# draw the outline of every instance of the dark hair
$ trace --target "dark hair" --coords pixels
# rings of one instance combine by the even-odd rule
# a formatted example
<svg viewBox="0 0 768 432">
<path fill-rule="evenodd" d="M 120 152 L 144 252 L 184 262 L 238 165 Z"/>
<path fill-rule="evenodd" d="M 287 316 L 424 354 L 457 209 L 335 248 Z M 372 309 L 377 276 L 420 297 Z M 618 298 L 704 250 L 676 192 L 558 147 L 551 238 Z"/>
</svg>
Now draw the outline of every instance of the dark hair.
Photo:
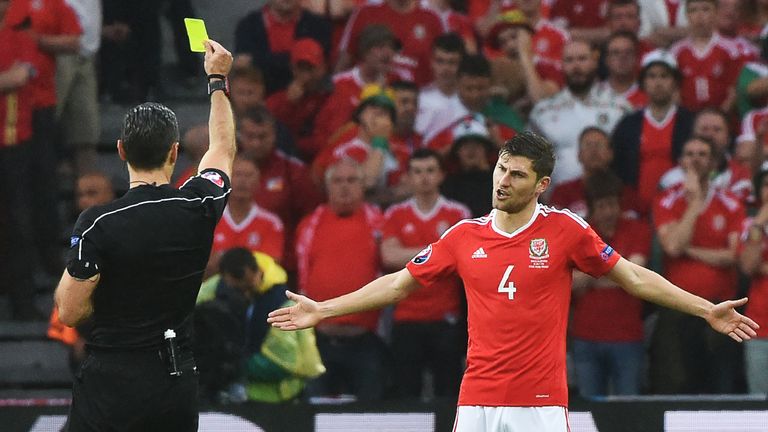
<svg viewBox="0 0 768 432">
<path fill-rule="evenodd" d="M 597 172 L 586 178 L 585 185 L 585 197 L 587 205 L 591 209 L 596 201 L 607 198 L 620 198 L 622 194 L 623 185 L 621 180 L 613 171 L 605 169 Z"/>
<path fill-rule="evenodd" d="M 582 141 L 585 136 L 590 133 L 597 133 L 602 135 L 606 138 L 610 139 L 610 137 L 608 133 L 602 129 L 596 126 L 586 126 L 580 133 L 578 138 L 578 142 L 580 145 Z"/>
<path fill-rule="evenodd" d="M 639 15 L 640 11 L 640 6 L 637 0 L 613 0 L 609 2 L 608 9 L 609 15 L 612 8 L 619 7 L 627 6 L 631 5 L 636 7 Z"/>
<path fill-rule="evenodd" d="M 412 81 L 402 80 L 396 80 L 389 84 L 389 87 L 394 91 L 411 91 L 418 94 L 419 92 L 419 86 Z"/>
<path fill-rule="evenodd" d="M 466 53 L 466 48 L 463 40 L 456 32 L 450 32 L 437 37 L 433 40 L 432 49 L 433 51 L 439 49 L 439 50 L 451 53 L 458 53 L 463 57 Z"/>
<path fill-rule="evenodd" d="M 246 119 L 254 123 L 259 124 L 269 124 L 275 127 L 276 120 L 272 113 L 264 106 L 259 105 L 247 109 L 240 115 L 238 120 L 241 122 Z"/>
<path fill-rule="evenodd" d="M 621 30 L 617 31 L 611 33 L 606 40 L 604 45 L 607 52 L 607 47 L 616 39 L 622 38 L 627 39 L 631 41 L 635 49 L 638 50 L 640 42 L 638 37 L 635 33 L 628 31 Z M 636 53 L 639 55 L 639 52 Z"/>
<path fill-rule="evenodd" d="M 690 142 L 694 141 L 698 141 L 704 143 L 709 147 L 710 151 L 710 159 L 716 160 L 718 156 L 719 152 L 717 146 L 713 140 L 707 137 L 699 135 L 691 135 L 688 139 L 684 141 L 682 146 L 680 155 L 682 158 L 684 147 Z"/>
<path fill-rule="evenodd" d="M 162 104 L 151 102 L 147 102 L 133 108 L 125 115 L 121 134 L 121 138 L 127 161 L 134 169 L 147 170 L 161 168 L 167 160 L 168 153 L 174 143 L 179 142 L 179 131 L 177 119 L 174 112 Z"/>
<path fill-rule="evenodd" d="M 670 65 L 661 61 L 653 61 L 644 66 L 641 70 L 639 74 L 638 79 L 639 86 L 641 90 L 645 91 L 644 84 L 645 78 L 649 69 L 654 66 L 658 65 L 664 67 L 673 77 L 676 82 L 678 88 L 682 82 L 683 77 L 681 72 L 676 68 L 671 67 Z"/>
<path fill-rule="evenodd" d="M 699 2 L 704 2 L 713 4 L 717 9 L 718 7 L 718 0 L 686 0 L 685 2 L 685 6 L 686 8 L 690 5 L 688 4 Z"/>
<path fill-rule="evenodd" d="M 484 55 L 477 54 L 472 55 L 467 55 L 462 58 L 458 70 L 457 76 L 487 77 L 489 78 L 492 76 L 490 63 Z"/>
<path fill-rule="evenodd" d="M 259 270 L 256 260 L 251 251 L 245 248 L 237 247 L 228 250 L 224 252 L 219 261 L 219 273 L 222 275 L 228 275 L 236 279 L 242 279 L 245 275 L 245 270 L 248 269 L 255 271 Z"/>
<path fill-rule="evenodd" d="M 357 38 L 357 58 L 362 59 L 371 49 L 387 45 L 391 46 L 395 50 L 397 51 L 402 47 L 400 42 L 389 27 L 383 24 L 374 24 L 370 24 L 363 28 Z"/>
<path fill-rule="evenodd" d="M 239 65 L 234 67 L 233 67 L 229 75 L 229 81 L 231 82 L 240 79 L 250 82 L 259 84 L 264 85 L 264 79 L 263 72 L 258 67 L 251 65 Z"/>
<path fill-rule="evenodd" d="M 411 162 L 417 160 L 421 160 L 433 158 L 437 161 L 439 166 L 441 170 L 444 170 L 443 159 L 439 153 L 432 149 L 428 148 L 419 148 L 414 151 L 411 155 L 409 159 L 408 168 L 410 168 Z"/>
<path fill-rule="evenodd" d="M 716 107 L 711 106 L 702 109 L 696 113 L 693 124 L 695 124 L 698 119 L 704 115 L 709 114 L 715 115 L 721 118 L 725 124 L 728 129 L 730 135 L 730 130 L 729 119 L 726 113 L 720 109 Z"/>
<path fill-rule="evenodd" d="M 531 160 L 534 172 L 536 172 L 538 180 L 546 176 L 551 176 L 555 163 L 555 156 L 552 144 L 545 138 L 535 133 L 529 131 L 525 131 L 516 135 L 511 139 L 505 142 L 499 152 L 500 156 L 506 154 L 513 156 L 521 156 Z"/>
</svg>

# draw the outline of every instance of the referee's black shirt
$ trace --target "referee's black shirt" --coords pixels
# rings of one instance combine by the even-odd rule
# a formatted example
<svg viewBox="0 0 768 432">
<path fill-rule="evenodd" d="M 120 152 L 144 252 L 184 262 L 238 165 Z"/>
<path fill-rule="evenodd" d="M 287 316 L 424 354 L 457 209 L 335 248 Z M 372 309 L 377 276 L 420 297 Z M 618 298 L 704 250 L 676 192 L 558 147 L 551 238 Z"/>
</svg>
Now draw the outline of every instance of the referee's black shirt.
<svg viewBox="0 0 768 432">
<path fill-rule="evenodd" d="M 169 185 L 142 185 L 131 189 L 122 197 L 107 205 L 90 208 L 81 214 L 74 228 L 68 258 L 68 271 L 74 277 L 84 279 L 100 273 L 100 280 L 93 293 L 93 329 L 88 342 L 90 346 L 107 349 L 156 349 L 163 345 L 163 332 L 168 328 L 176 330 L 179 345 L 183 347 L 189 344 L 192 312 L 211 249 L 214 229 L 223 212 L 230 189 L 229 179 L 222 171 L 207 168 L 199 175 L 189 180 L 178 190 Z"/>
</svg>

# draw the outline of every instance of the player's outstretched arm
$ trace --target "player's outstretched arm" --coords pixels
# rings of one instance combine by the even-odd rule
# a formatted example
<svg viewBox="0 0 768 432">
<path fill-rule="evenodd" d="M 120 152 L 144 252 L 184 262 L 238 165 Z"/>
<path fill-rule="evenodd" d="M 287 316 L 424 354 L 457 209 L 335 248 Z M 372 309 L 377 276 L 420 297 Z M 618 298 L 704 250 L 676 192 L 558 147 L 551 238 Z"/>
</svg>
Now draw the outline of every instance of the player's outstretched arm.
<svg viewBox="0 0 768 432">
<path fill-rule="evenodd" d="M 736 300 L 725 301 L 715 305 L 705 299 L 690 293 L 676 286 L 658 274 L 652 271 L 621 258 L 608 275 L 615 282 L 621 286 L 629 293 L 635 296 L 651 302 L 705 319 L 713 329 L 730 337 L 738 342 L 750 339 L 755 336 L 759 325 L 749 318 L 739 313 L 734 309 L 743 305 L 747 302 L 747 298 Z"/>
<path fill-rule="evenodd" d="M 214 168 L 222 171 L 230 177 L 236 149 L 234 117 L 229 99 L 223 91 L 216 91 L 211 94 L 211 104 L 209 120 L 209 148 L 203 156 L 199 165 L 200 172 L 207 168 Z M 212 40 L 204 41 L 205 50 L 205 61 L 204 65 L 206 74 L 228 75 L 232 65 L 232 55 L 220 44 Z M 219 78 L 212 78 L 213 82 Z"/>
<path fill-rule="evenodd" d="M 419 286 L 417 282 L 406 268 L 397 272 L 385 275 L 367 284 L 363 287 L 351 293 L 321 302 L 317 302 L 307 297 L 286 291 L 287 297 L 297 303 L 292 306 L 278 309 L 270 313 L 267 320 L 272 326 L 284 330 L 298 330 L 314 326 L 323 319 L 373 309 L 377 309 L 397 302 L 403 299 Z"/>
</svg>

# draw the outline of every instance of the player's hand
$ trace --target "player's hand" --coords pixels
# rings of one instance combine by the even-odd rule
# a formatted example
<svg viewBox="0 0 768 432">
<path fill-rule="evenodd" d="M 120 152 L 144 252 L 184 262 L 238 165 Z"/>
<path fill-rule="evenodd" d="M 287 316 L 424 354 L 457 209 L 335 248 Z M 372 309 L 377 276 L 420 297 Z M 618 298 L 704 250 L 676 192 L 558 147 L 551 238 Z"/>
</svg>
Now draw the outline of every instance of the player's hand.
<svg viewBox="0 0 768 432">
<path fill-rule="evenodd" d="M 207 75 L 214 74 L 228 75 L 233 63 L 233 58 L 232 54 L 216 41 L 211 40 L 207 40 L 203 42 L 205 49 L 204 69 Z"/>
<path fill-rule="evenodd" d="M 714 306 L 705 319 L 713 329 L 730 337 L 738 342 L 749 340 L 757 335 L 755 330 L 759 329 L 759 325 L 749 318 L 737 312 L 735 308 L 745 305 L 748 299 L 746 297 L 738 300 L 731 300 L 722 302 Z"/>
<path fill-rule="evenodd" d="M 286 296 L 297 304 L 279 309 L 269 313 L 267 320 L 273 327 L 283 330 L 298 330 L 312 327 L 318 323 L 322 318 L 319 308 L 318 303 L 308 297 L 296 294 L 286 290 Z"/>
<path fill-rule="evenodd" d="M 532 43 L 532 37 L 529 31 L 522 28 L 518 28 L 517 32 L 516 45 L 517 51 L 519 57 L 531 58 L 533 56 Z"/>
<path fill-rule="evenodd" d="M 15 62 L 9 69 L 4 72 L 4 74 L 7 74 L 13 88 L 23 87 L 30 79 L 32 75 L 31 70 L 31 65 L 19 62 Z"/>
</svg>

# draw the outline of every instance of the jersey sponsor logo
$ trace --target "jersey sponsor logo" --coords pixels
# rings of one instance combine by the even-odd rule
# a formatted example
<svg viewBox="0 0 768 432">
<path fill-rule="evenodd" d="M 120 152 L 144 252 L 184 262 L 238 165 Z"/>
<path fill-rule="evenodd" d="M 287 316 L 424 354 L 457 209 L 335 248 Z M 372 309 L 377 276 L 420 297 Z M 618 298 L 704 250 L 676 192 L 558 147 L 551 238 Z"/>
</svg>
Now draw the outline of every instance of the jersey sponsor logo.
<svg viewBox="0 0 768 432">
<path fill-rule="evenodd" d="M 279 177 L 273 177 L 275 178 L 271 178 L 266 181 L 265 186 L 266 190 L 272 192 L 279 191 L 283 190 L 284 186 L 283 178 Z"/>
<path fill-rule="evenodd" d="M 413 34 L 415 38 L 415 39 L 420 40 L 425 38 L 426 36 L 426 30 L 424 26 L 420 24 L 413 27 Z"/>
<path fill-rule="evenodd" d="M 488 258 L 486 253 L 482 247 L 480 247 L 476 251 L 475 250 L 471 256 L 472 259 Z"/>
<path fill-rule="evenodd" d="M 432 250 L 432 249 L 431 245 L 429 245 L 416 255 L 412 260 L 413 263 L 419 265 L 424 263 L 428 261 L 431 256 Z"/>
<path fill-rule="evenodd" d="M 549 248 L 546 239 L 541 238 L 537 239 L 531 239 L 529 246 L 529 252 L 530 264 L 528 268 L 543 269 L 549 268 L 548 262 L 549 254 Z"/>
<path fill-rule="evenodd" d="M 411 234 L 415 232 L 415 228 L 413 224 L 411 223 L 407 223 L 403 228 L 403 230 L 402 230 L 404 234 Z"/>
<path fill-rule="evenodd" d="M 601 251 L 600 256 L 603 261 L 607 261 L 611 257 L 614 252 L 614 250 L 611 246 L 607 245 L 606 245 L 604 249 Z"/>
<path fill-rule="evenodd" d="M 81 237 L 79 236 L 72 236 L 70 240 L 70 247 L 74 247 L 78 245 L 81 239 Z"/>
<path fill-rule="evenodd" d="M 210 171 L 201 174 L 201 177 L 206 179 L 208 180 L 219 187 L 222 188 L 224 187 L 224 181 L 220 174 L 216 172 Z"/>
</svg>

